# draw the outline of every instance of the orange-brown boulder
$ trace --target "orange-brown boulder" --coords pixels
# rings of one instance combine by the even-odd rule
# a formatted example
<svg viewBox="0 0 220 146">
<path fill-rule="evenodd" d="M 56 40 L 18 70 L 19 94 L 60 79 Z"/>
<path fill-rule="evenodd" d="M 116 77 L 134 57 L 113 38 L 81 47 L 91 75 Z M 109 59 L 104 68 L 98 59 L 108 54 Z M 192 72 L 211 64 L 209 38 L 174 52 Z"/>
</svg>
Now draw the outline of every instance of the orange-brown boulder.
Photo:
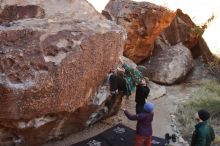
<svg viewBox="0 0 220 146">
<path fill-rule="evenodd" d="M 165 41 L 168 42 L 170 46 L 177 45 L 175 44 L 181 43 L 185 46 L 191 50 L 193 56 L 196 57 L 200 55 L 201 51 L 201 49 L 202 48 L 198 47 L 199 42 L 200 44 L 199 40 L 203 40 L 202 35 L 200 31 L 198 26 L 194 23 L 188 15 L 183 13 L 182 10 L 178 9 L 176 15 L 175 19 L 173 19 L 173 20 L 169 27 L 168 27 L 160 34 L 160 38 L 164 39 L 161 41 Z"/>
<path fill-rule="evenodd" d="M 110 0 L 110 1 L 105 8 L 102 13 L 105 17 L 109 19 L 114 21 L 125 28 L 127 32 L 127 40 L 124 49 L 124 55 L 129 58 L 138 63 L 150 56 L 152 52 L 154 47 L 153 45 L 156 38 L 166 27 L 168 27 L 174 18 L 176 13 L 166 9 L 166 8 L 147 2 L 135 2 L 128 0 Z"/>
</svg>

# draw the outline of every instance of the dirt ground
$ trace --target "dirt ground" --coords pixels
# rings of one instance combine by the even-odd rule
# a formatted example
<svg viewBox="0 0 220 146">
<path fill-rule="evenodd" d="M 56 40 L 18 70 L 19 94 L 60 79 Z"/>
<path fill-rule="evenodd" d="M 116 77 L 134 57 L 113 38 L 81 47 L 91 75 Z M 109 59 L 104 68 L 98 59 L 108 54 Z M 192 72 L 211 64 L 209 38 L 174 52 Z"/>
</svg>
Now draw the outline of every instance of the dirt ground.
<svg viewBox="0 0 220 146">
<path fill-rule="evenodd" d="M 148 99 L 152 102 L 155 103 L 155 114 L 153 124 L 153 135 L 159 137 L 164 137 L 165 133 L 169 133 L 172 134 L 173 132 L 171 124 L 171 119 L 170 115 L 173 114 L 175 115 L 175 112 L 178 104 L 180 104 L 189 98 L 189 95 L 197 89 L 198 89 L 199 85 L 199 84 L 195 82 L 193 83 L 186 83 L 178 85 L 170 86 L 166 86 L 167 94 L 164 96 L 158 99 L 154 100 Z M 94 136 L 119 123 L 121 123 L 133 129 L 135 129 L 136 123 L 135 121 L 129 121 L 124 115 L 122 111 L 120 111 L 117 115 L 107 119 L 103 120 L 88 128 L 76 134 L 73 134 L 59 141 L 47 143 L 43 146 L 70 146 L 70 145 L 86 139 Z M 124 99 L 123 102 L 122 107 L 126 108 L 129 112 L 134 113 L 135 113 L 135 105 L 134 96 L 133 96 L 128 99 Z M 176 143 L 175 146 L 180 146 L 182 145 Z"/>
</svg>

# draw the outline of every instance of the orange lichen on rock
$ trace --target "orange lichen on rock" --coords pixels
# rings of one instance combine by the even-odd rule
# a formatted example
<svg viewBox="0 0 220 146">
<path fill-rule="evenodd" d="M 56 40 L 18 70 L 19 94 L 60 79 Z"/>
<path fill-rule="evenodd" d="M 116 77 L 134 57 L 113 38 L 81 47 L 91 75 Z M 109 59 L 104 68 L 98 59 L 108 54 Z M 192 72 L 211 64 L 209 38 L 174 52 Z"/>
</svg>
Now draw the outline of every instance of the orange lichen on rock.
<svg viewBox="0 0 220 146">
<path fill-rule="evenodd" d="M 128 35 L 124 50 L 124 55 L 129 58 L 138 63 L 150 56 L 153 50 L 154 46 L 154 42 L 157 37 L 165 28 L 169 26 L 175 17 L 177 12 L 173 12 L 163 7 L 153 4 L 146 2 L 135 2 L 127 0 L 111 0 L 107 5 L 105 9 L 102 13 L 107 18 L 114 21 L 125 28 L 128 34 Z"/>
</svg>

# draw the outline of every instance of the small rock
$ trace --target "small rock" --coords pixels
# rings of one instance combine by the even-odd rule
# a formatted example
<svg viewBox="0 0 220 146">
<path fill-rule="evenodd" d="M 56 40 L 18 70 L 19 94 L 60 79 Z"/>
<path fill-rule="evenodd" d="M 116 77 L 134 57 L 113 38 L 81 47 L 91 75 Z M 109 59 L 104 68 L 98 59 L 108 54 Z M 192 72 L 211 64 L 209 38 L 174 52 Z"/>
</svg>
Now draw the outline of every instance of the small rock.
<svg viewBox="0 0 220 146">
<path fill-rule="evenodd" d="M 151 81 L 148 83 L 148 87 L 150 88 L 149 99 L 152 100 L 157 99 L 165 95 L 166 95 L 166 90 L 165 86 L 159 85 Z"/>
</svg>

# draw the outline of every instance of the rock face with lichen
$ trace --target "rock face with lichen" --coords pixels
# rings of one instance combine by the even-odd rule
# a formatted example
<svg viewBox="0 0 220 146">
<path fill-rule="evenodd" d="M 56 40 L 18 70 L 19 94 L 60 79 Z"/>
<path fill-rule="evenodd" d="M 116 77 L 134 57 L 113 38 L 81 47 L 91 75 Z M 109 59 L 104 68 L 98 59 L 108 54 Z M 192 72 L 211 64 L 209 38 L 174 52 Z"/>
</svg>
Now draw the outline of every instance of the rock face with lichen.
<svg viewBox="0 0 220 146">
<path fill-rule="evenodd" d="M 38 145 L 49 140 L 60 137 L 83 128 L 90 115 L 100 106 L 92 104 L 95 96 L 106 78 L 107 74 L 118 62 L 118 57 L 122 55 L 125 36 L 123 29 L 112 22 L 108 21 L 100 14 L 87 2 L 83 0 L 65 0 L 61 1 L 57 0 L 24 0 L 20 1 L 8 0 L 1 0 L 0 23 L 0 145 L 13 145 L 16 143 L 23 145 Z"/>
<path fill-rule="evenodd" d="M 153 50 L 154 46 L 154 42 L 158 35 L 167 27 L 168 27 L 174 18 L 176 13 L 168 10 L 163 7 L 151 3 L 145 2 L 135 2 L 128 0 L 111 0 L 107 5 L 103 11 L 102 14 L 107 18 L 114 21 L 125 28 L 128 34 L 128 38 L 125 45 L 124 51 L 124 55 L 129 58 L 138 63 L 150 56 Z"/>
<path fill-rule="evenodd" d="M 193 57 L 197 57 L 200 55 L 202 55 L 205 61 L 212 59 L 212 55 L 209 49 L 201 35 L 202 34 L 198 35 L 195 30 L 197 27 L 187 14 L 184 14 L 181 10 L 177 9 L 176 16 L 173 20 L 170 26 L 163 30 L 154 43 L 154 50 L 150 59 L 144 63 L 145 67 L 146 67 L 145 72 L 148 77 L 152 80 L 164 84 L 173 84 L 178 82 L 185 78 L 191 69 L 193 65 Z"/>
<path fill-rule="evenodd" d="M 204 60 L 212 60 L 213 56 L 208 47 L 206 44 L 206 43 L 202 36 L 202 29 L 194 23 L 188 15 L 182 12 L 183 11 L 179 9 L 176 11 L 176 15 L 171 24 L 167 28 L 163 30 L 159 36 L 157 38 L 155 42 L 155 49 L 159 49 L 164 48 L 175 45 L 181 43 L 190 50 L 194 58 L 195 58 L 201 55 L 203 56 Z"/>
<path fill-rule="evenodd" d="M 200 37 L 201 39 L 201 35 L 198 35 L 195 30 L 197 26 L 195 24 L 188 15 L 183 13 L 179 8 L 176 12 L 176 16 L 173 20 L 169 27 L 168 27 L 161 33 L 159 38 L 163 40 L 162 41 L 166 42 L 171 46 L 173 46 L 179 43 L 183 43 L 183 45 L 190 49 L 192 53 L 195 57 L 199 55 L 200 53 L 200 48 L 194 47 L 198 44 Z"/>
</svg>

